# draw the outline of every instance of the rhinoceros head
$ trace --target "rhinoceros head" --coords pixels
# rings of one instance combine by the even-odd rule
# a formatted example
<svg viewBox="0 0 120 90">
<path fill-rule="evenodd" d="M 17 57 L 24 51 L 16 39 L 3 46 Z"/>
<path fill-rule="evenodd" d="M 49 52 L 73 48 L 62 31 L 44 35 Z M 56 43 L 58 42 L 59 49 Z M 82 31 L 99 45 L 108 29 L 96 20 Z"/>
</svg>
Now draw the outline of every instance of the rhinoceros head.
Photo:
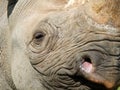
<svg viewBox="0 0 120 90">
<path fill-rule="evenodd" d="M 109 89 L 114 90 L 120 83 L 120 16 L 119 18 L 120 10 L 120 0 L 59 0 L 17 0 L 19 1 L 15 4 L 11 2 L 8 7 L 9 14 L 9 28 L 11 32 L 10 34 L 11 46 L 11 54 L 10 62 L 11 74 L 12 80 L 18 90 L 107 90 Z"/>
</svg>

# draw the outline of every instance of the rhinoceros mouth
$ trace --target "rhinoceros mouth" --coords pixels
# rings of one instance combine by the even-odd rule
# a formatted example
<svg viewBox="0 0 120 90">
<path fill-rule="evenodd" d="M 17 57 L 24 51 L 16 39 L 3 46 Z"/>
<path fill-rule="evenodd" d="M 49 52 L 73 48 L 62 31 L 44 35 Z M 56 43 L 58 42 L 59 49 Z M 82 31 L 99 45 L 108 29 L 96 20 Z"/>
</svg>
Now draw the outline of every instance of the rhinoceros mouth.
<svg viewBox="0 0 120 90">
<path fill-rule="evenodd" d="M 86 90 L 113 90 L 111 89 L 106 88 L 103 84 L 99 84 L 91 81 L 82 76 L 69 76 L 73 79 L 74 79 L 75 82 L 80 82 L 82 86 L 85 86 L 89 88 L 89 89 Z"/>
<path fill-rule="evenodd" d="M 86 82 L 91 82 L 92 83 L 91 85 L 90 83 L 90 88 L 91 86 L 93 84 L 93 87 L 99 86 L 97 87 L 105 88 L 100 90 L 105 90 L 112 89 L 114 85 L 114 83 L 109 81 L 104 78 L 105 77 L 100 75 L 96 72 L 96 68 L 91 59 L 87 56 L 86 56 L 84 57 L 83 57 L 81 62 L 79 66 L 80 72 L 82 77 L 80 77 L 85 79 L 83 79 L 84 81 L 87 80 Z"/>
</svg>

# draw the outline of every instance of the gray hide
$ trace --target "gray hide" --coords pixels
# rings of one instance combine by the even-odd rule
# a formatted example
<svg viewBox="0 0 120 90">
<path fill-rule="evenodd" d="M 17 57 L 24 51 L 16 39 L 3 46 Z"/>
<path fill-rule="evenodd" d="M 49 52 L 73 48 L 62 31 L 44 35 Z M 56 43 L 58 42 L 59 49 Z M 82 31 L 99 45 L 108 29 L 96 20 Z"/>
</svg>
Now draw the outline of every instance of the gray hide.
<svg viewBox="0 0 120 90">
<path fill-rule="evenodd" d="M 120 0 L 0 0 L 0 74 L 0 90 L 115 90 L 120 84 L 120 4 Z"/>
</svg>

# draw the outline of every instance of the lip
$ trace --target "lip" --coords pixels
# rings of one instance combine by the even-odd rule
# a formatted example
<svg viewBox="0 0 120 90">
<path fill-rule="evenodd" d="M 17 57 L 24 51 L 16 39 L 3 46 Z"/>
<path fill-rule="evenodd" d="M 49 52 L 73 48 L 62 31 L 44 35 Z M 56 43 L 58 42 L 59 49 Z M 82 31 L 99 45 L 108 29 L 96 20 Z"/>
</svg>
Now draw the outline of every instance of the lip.
<svg viewBox="0 0 120 90">
<path fill-rule="evenodd" d="M 83 60 L 82 63 L 81 62 L 79 69 L 80 67 L 80 71 L 83 77 L 92 82 L 103 85 L 107 88 L 110 89 L 112 89 L 115 84 L 114 82 L 109 82 L 111 81 L 107 80 L 106 79 L 95 72 L 95 68 L 94 65 L 90 66 L 91 70 L 87 70 L 82 66 L 84 62 Z"/>
</svg>

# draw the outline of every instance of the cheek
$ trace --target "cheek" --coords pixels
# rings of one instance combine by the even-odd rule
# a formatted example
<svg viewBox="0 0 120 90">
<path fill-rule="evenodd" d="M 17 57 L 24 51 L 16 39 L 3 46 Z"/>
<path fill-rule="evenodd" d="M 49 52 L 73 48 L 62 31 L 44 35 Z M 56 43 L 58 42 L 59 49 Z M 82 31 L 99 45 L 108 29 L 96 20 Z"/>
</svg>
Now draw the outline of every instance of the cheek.
<svg viewBox="0 0 120 90">
<path fill-rule="evenodd" d="M 24 34 L 25 36 L 25 32 L 22 31 L 24 30 L 18 30 L 22 28 L 20 28 L 15 30 L 14 29 L 12 36 L 12 51 L 11 66 L 11 71 L 12 77 L 16 87 L 19 89 L 23 88 L 27 88 L 26 87 L 28 83 L 32 84 L 33 82 L 32 83 L 33 79 L 33 76 L 35 76 L 33 73 L 34 71 L 31 65 L 27 55 L 25 53 L 26 48 L 25 39 Z"/>
<path fill-rule="evenodd" d="M 35 89 L 39 90 L 36 88 L 41 88 L 41 84 L 39 80 L 38 81 L 37 77 L 38 79 L 36 71 L 33 69 L 31 65 L 29 60 L 24 51 L 18 47 L 14 47 L 12 59 L 11 64 L 11 70 L 12 78 L 17 89 L 24 90 L 22 89 L 30 90 L 31 88 L 31 86 L 33 90 L 37 90 Z"/>
</svg>

